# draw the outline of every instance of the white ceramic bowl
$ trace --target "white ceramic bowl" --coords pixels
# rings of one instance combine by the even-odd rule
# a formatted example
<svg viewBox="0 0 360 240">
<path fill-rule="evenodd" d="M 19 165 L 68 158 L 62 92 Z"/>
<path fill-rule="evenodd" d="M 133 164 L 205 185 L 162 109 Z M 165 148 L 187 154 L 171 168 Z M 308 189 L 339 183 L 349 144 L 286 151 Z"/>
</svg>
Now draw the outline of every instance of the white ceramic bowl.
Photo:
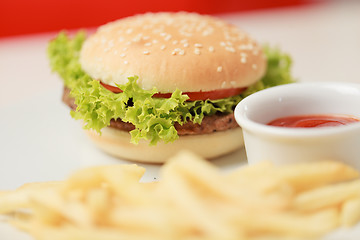
<svg viewBox="0 0 360 240">
<path fill-rule="evenodd" d="M 348 114 L 360 118 L 360 84 L 333 82 L 321 82 L 317 83 L 297 83 L 279 86 L 271 88 L 255 93 L 244 99 L 238 104 L 235 110 L 235 116 L 236 120 L 243 130 L 245 145 L 248 161 L 250 164 L 265 160 L 268 160 L 276 164 L 281 164 L 310 161 L 315 161 L 325 159 L 339 160 L 360 169 L 360 123 L 354 123 L 343 126 L 315 128 L 297 128 L 277 127 L 265 125 L 271 121 L 278 118 L 293 115 L 316 114 Z"/>
</svg>

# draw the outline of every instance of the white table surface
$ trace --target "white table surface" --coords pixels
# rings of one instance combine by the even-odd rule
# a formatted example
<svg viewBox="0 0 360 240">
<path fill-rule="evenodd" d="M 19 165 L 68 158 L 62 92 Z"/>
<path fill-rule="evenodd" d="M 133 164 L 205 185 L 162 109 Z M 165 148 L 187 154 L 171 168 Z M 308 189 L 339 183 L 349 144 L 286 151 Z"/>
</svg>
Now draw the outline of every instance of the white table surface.
<svg viewBox="0 0 360 240">
<path fill-rule="evenodd" d="M 61 102 L 62 84 L 58 76 L 51 73 L 46 55 L 47 43 L 56 33 L 34 35 L 18 37 L 0 38 L 0 190 L 13 189 L 27 182 L 58 180 L 62 180 L 76 169 L 92 165 L 122 163 L 128 163 L 107 155 L 97 150 L 87 138 L 81 129 L 79 122 L 72 119 L 69 114 L 69 109 Z M 300 81 L 339 81 L 360 82 L 360 1 L 326 1 L 326 2 L 294 8 L 288 8 L 233 14 L 224 14 L 219 16 L 245 30 L 262 43 L 268 43 L 279 46 L 285 51 L 290 52 L 294 60 L 293 73 Z M 223 169 L 230 169 L 247 163 L 244 150 L 240 150 L 234 153 L 212 161 Z M 0 222 L 0 240 L 28 240 L 32 238 Z M 341 231 L 326 239 L 360 239 L 360 226 L 351 232 Z M 158 175 L 159 165 L 143 165 L 148 169 L 144 180 L 151 180 Z"/>
</svg>

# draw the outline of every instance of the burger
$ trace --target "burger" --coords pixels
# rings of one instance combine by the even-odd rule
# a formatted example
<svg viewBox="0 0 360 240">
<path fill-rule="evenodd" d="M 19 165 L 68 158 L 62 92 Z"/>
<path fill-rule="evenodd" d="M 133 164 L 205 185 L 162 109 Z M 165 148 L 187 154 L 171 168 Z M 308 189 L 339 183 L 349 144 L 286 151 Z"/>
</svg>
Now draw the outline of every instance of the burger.
<svg viewBox="0 0 360 240">
<path fill-rule="evenodd" d="M 183 12 L 167 13 L 149 13 L 128 17 L 103 25 L 94 33 L 87 37 L 85 32 L 81 31 L 73 35 L 62 32 L 48 44 L 48 53 L 52 69 L 60 75 L 64 83 L 63 101 L 72 109 L 71 114 L 73 118 L 82 120 L 83 126 L 88 135 L 99 148 L 112 155 L 125 159 L 146 162 L 163 162 L 179 150 L 184 149 L 192 151 L 205 158 L 214 158 L 231 152 L 243 146 L 242 132 L 234 119 L 233 111 L 237 103 L 250 94 L 265 88 L 294 81 L 290 74 L 291 59 L 278 49 L 260 45 L 246 33 L 235 26 L 215 17 Z"/>
</svg>

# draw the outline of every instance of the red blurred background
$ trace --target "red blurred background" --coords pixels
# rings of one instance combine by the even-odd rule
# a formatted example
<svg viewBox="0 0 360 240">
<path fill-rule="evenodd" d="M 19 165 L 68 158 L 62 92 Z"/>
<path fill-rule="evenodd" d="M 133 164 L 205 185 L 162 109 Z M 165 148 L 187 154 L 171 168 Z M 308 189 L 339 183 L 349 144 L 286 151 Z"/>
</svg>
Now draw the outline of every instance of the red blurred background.
<svg viewBox="0 0 360 240">
<path fill-rule="evenodd" d="M 231 12 L 237 12 L 268 8 L 270 8 L 299 5 L 309 2 L 305 0 L 202 0 L 121 0 L 105 0 L 99 1 L 85 0 L 0 0 L 0 37 L 24 34 L 54 31 L 65 29 L 72 29 L 84 27 L 91 27 L 100 25 L 109 21 L 139 13 L 165 11 L 192 11 L 205 14 L 215 14 Z"/>
</svg>

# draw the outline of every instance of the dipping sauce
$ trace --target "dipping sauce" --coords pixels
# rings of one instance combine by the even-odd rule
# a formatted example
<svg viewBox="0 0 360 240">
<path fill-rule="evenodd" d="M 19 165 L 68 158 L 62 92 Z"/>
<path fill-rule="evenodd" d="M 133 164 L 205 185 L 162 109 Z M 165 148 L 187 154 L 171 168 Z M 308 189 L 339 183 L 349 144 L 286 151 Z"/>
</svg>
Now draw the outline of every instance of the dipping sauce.
<svg viewBox="0 0 360 240">
<path fill-rule="evenodd" d="M 276 119 L 268 123 L 267 125 L 280 127 L 301 128 L 325 127 L 341 126 L 349 124 L 360 121 L 360 119 L 353 116 L 345 115 L 326 115 L 319 114 L 317 115 L 301 115 L 289 116 Z"/>
</svg>

